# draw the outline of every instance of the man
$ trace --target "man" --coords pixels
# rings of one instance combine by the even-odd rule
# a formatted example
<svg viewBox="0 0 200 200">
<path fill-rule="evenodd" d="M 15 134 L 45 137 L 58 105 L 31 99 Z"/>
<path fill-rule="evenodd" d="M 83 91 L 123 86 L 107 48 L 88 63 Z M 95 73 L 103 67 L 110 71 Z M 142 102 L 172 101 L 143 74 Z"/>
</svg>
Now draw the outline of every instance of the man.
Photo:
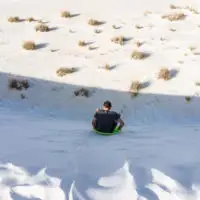
<svg viewBox="0 0 200 200">
<path fill-rule="evenodd" d="M 94 117 L 92 121 L 93 128 L 97 130 L 98 131 L 108 133 L 112 133 L 118 124 L 119 122 L 119 126 L 118 129 L 120 130 L 124 126 L 124 122 L 123 121 L 120 117 L 120 114 L 113 111 L 110 111 L 112 107 L 112 105 L 110 101 L 105 101 L 103 105 L 103 109 L 96 109 L 96 114 L 95 112 Z"/>
</svg>

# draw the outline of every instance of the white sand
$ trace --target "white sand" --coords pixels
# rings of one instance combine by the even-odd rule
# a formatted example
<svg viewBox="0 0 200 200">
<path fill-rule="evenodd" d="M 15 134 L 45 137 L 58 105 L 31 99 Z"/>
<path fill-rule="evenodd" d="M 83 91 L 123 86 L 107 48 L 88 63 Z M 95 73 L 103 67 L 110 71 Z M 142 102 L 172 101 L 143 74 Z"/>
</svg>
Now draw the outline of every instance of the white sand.
<svg viewBox="0 0 200 200">
<path fill-rule="evenodd" d="M 194 96 L 199 96 L 199 88 L 194 83 L 200 80 L 198 71 L 199 67 L 200 56 L 194 55 L 188 48 L 192 46 L 196 47 L 195 52 L 200 52 L 199 45 L 200 22 L 198 14 L 194 14 L 186 9 L 181 9 L 187 16 L 185 20 L 173 22 L 160 18 L 164 15 L 176 11 L 169 8 L 170 3 L 184 7 L 188 6 L 198 9 L 198 1 L 139 1 L 113 1 L 105 2 L 85 0 L 80 2 L 75 0 L 66 2 L 61 0 L 57 2 L 43 1 L 23 1 L 1 1 L 0 5 L 0 22 L 1 26 L 0 35 L 0 69 L 2 73 L 1 81 L 0 94 L 2 99 L 7 99 L 20 100 L 20 94 L 24 93 L 28 100 L 24 100 L 24 104 L 65 110 L 69 110 L 72 106 L 77 105 L 72 109 L 87 114 L 93 112 L 96 106 L 100 106 L 103 100 L 108 99 L 112 100 L 117 109 L 123 109 L 124 105 L 138 108 L 144 106 L 143 99 L 153 105 L 157 104 L 155 98 L 161 99 L 161 104 L 168 98 L 172 98 L 171 113 L 176 107 L 180 113 L 183 109 L 184 99 L 185 95 Z M 24 76 L 38 79 L 30 80 L 31 84 L 31 88 L 24 92 L 9 92 L 7 86 L 7 77 L 5 73 Z M 21 18 L 32 17 L 46 21 L 49 28 L 58 28 L 47 33 L 35 32 L 34 28 L 36 24 L 35 22 L 8 23 L 7 18 L 11 16 L 18 16 Z M 145 95 L 140 98 L 140 102 L 138 105 L 135 100 L 130 100 L 130 95 L 125 95 L 124 92 L 128 92 L 132 81 L 137 80 L 148 84 L 139 92 Z M 79 88 L 84 86 L 95 88 L 95 92 L 89 100 L 74 98 L 73 93 L 76 87 Z M 138 60 L 130 59 L 131 53 L 137 48 L 134 42 L 138 40 L 145 43 L 138 49 L 144 52 L 150 53 L 150 56 L 144 60 Z M 169 81 L 158 80 L 157 77 L 161 67 L 166 67 L 175 72 L 173 78 Z M 56 75 L 56 70 L 60 67 L 74 67 L 79 68 L 79 71 L 61 78 Z M 22 43 L 26 40 L 33 40 L 39 45 L 45 45 L 41 48 L 30 52 L 22 49 Z M 103 31 L 99 34 L 95 34 L 94 31 L 97 27 L 88 26 L 87 21 L 91 18 L 107 22 L 97 28 Z M 110 42 L 110 38 L 122 35 L 132 39 L 122 46 Z M 61 10 L 68 10 L 73 14 L 81 14 L 71 19 L 64 19 L 60 17 Z M 95 50 L 88 50 L 88 47 L 78 47 L 78 40 L 84 40 L 87 42 L 94 42 L 91 47 L 99 47 Z M 99 68 L 107 64 L 117 67 L 110 71 Z M 139 30 L 134 27 L 138 24 L 145 27 Z M 112 25 L 121 26 L 121 29 L 113 29 Z M 145 11 L 151 11 L 153 14 L 144 15 Z M 169 30 L 172 28 L 177 30 L 174 32 Z M 177 108 L 177 102 L 182 105 Z M 163 42 L 159 38 L 166 38 Z M 55 52 L 51 52 L 51 50 L 59 50 Z M 194 109 L 194 105 L 189 108 Z M 163 95 L 169 95 L 167 98 Z M 51 82 L 43 82 L 47 80 Z M 183 62 L 181 65 L 179 61 Z"/>
<path fill-rule="evenodd" d="M 0 143 L 0 160 L 4 169 L 0 174 L 0 200 L 20 200 L 24 198 L 37 198 L 43 200 L 89 200 L 139 200 L 199 200 L 199 128 L 200 108 L 199 103 L 200 87 L 195 84 L 200 81 L 200 55 L 194 55 L 200 53 L 200 23 L 199 14 L 195 14 L 187 9 L 171 10 L 168 5 L 172 4 L 183 7 L 190 6 L 200 11 L 200 2 L 192 0 L 154 0 L 150 1 L 112 0 L 107 1 L 77 0 L 42 1 L 36 0 L 0 0 L 0 122 L 1 132 L 4 136 Z M 96 107 L 100 107 L 102 102 L 107 99 L 113 101 L 113 108 L 120 112 L 126 123 L 123 135 L 106 140 L 90 134 L 91 124 L 90 120 Z M 11 16 L 18 16 L 22 18 L 32 17 L 45 21 L 52 30 L 46 33 L 36 32 L 34 28 L 37 22 L 28 22 L 10 23 L 6 20 Z M 29 80 L 31 86 L 27 90 L 17 91 L 8 89 L 8 78 L 23 76 Z M 141 81 L 146 88 L 141 89 L 137 97 L 131 98 L 129 91 L 131 82 L 136 80 Z M 178 11 L 182 11 L 187 15 L 184 20 L 171 22 L 161 16 Z M 57 77 L 56 70 L 61 67 L 77 67 L 79 71 L 63 77 Z M 159 70 L 163 67 L 167 67 L 172 72 L 173 78 L 167 81 L 157 79 Z M 131 53 L 136 49 L 151 54 L 148 58 L 141 60 L 131 59 Z M 22 43 L 27 40 L 33 40 L 40 48 L 34 51 L 27 51 L 22 48 Z M 73 91 L 84 87 L 93 93 L 89 98 L 73 96 Z M 111 38 L 121 35 L 131 39 L 122 46 L 111 42 Z M 88 26 L 87 22 L 91 18 L 107 22 L 99 27 Z M 60 12 L 66 10 L 79 16 L 68 19 L 60 18 Z M 92 44 L 85 47 L 78 47 L 78 40 L 84 40 Z M 45 166 L 51 171 L 46 174 L 43 170 L 37 175 L 32 175 Z M 115 67 L 109 71 L 101 68 L 107 64 Z M 104 177 L 117 169 L 121 169 L 119 173 Z M 144 43 L 140 48 L 136 47 L 136 40 Z M 186 96 L 192 97 L 190 102 L 185 101 Z M 142 29 L 136 29 L 136 25 L 144 26 Z M 95 33 L 95 29 L 102 30 L 99 34 Z M 106 190 L 98 189 L 97 183 Z M 89 51 L 88 46 L 97 48 Z M 114 24 L 121 29 L 113 29 Z M 25 99 L 21 99 L 21 94 L 25 95 Z M 147 10 L 152 12 L 144 15 Z M 190 47 L 196 48 L 191 52 Z M 14 163 L 6 166 L 7 162 Z M 18 167 L 23 165 L 25 169 Z"/>
</svg>

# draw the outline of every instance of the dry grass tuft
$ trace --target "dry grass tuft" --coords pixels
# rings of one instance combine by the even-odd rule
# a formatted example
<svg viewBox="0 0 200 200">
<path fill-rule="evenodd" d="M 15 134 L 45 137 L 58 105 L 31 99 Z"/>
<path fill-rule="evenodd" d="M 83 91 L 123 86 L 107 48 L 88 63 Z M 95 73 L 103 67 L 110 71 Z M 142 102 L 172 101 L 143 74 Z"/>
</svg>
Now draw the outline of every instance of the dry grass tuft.
<svg viewBox="0 0 200 200">
<path fill-rule="evenodd" d="M 170 6 L 170 9 L 180 9 L 181 7 L 173 5 L 174 4 L 170 4 L 169 8 Z"/>
<path fill-rule="evenodd" d="M 24 94 L 20 94 L 21 99 L 26 99 L 26 96 Z"/>
<path fill-rule="evenodd" d="M 26 18 L 25 21 L 29 22 L 33 22 L 38 21 L 32 17 L 28 17 L 30 18 Z"/>
<path fill-rule="evenodd" d="M 129 90 L 132 96 L 137 96 L 139 92 L 139 91 L 141 88 L 142 87 L 140 82 L 138 81 L 133 81 L 131 84 L 130 89 L 131 90 Z"/>
<path fill-rule="evenodd" d="M 10 79 L 8 85 L 9 89 L 14 89 L 18 90 L 27 89 L 30 87 L 28 81 L 29 80 L 24 80 Z"/>
<path fill-rule="evenodd" d="M 116 68 L 118 66 L 116 65 L 109 65 L 107 62 L 105 65 L 98 67 L 103 69 L 109 71 L 110 71 Z"/>
<path fill-rule="evenodd" d="M 195 84 L 196 86 L 200 86 L 200 82 L 196 82 Z"/>
<path fill-rule="evenodd" d="M 184 7 L 176 6 L 172 4 L 170 6 L 171 9 L 184 9 L 188 10 L 194 14 L 199 14 L 199 11 L 198 13 L 197 9 L 194 8 L 189 6 Z"/>
<path fill-rule="evenodd" d="M 141 60 L 146 58 L 150 55 L 149 54 L 135 50 L 135 51 L 132 52 L 131 57 L 132 59 Z"/>
<path fill-rule="evenodd" d="M 102 32 L 102 30 L 96 29 L 93 31 L 97 34 L 103 33 Z"/>
<path fill-rule="evenodd" d="M 98 26 L 103 24 L 103 22 L 101 21 L 96 20 L 92 19 L 89 19 L 88 24 L 92 26 Z"/>
<path fill-rule="evenodd" d="M 36 48 L 36 44 L 32 41 L 25 41 L 22 46 L 25 50 L 35 50 Z"/>
<path fill-rule="evenodd" d="M 180 61 L 182 60 L 178 61 L 179 64 L 184 64 L 184 61 Z"/>
<path fill-rule="evenodd" d="M 168 29 L 172 32 L 175 32 L 177 30 L 173 28 Z"/>
<path fill-rule="evenodd" d="M 35 29 L 37 33 L 38 31 L 41 32 L 48 32 L 50 30 L 48 26 L 44 24 L 40 24 L 36 25 Z"/>
<path fill-rule="evenodd" d="M 163 37 L 160 37 L 160 41 L 166 41 L 167 39 Z"/>
<path fill-rule="evenodd" d="M 121 26 L 112 25 L 112 28 L 117 30 L 118 29 L 122 28 L 121 27 Z"/>
<path fill-rule="evenodd" d="M 168 19 L 170 21 L 176 21 L 185 19 L 186 15 L 182 12 L 176 12 L 178 13 L 174 13 L 167 15 L 163 15 L 162 18 L 164 19 Z"/>
<path fill-rule="evenodd" d="M 137 47 L 143 46 L 142 45 L 143 43 L 139 41 L 136 41 L 135 43 Z"/>
<path fill-rule="evenodd" d="M 89 45 L 88 50 L 92 51 L 98 49 L 98 47 L 90 46 Z"/>
<path fill-rule="evenodd" d="M 185 99 L 185 101 L 189 103 L 191 101 L 191 97 L 190 96 L 186 96 Z"/>
<path fill-rule="evenodd" d="M 123 36 L 117 36 L 119 37 L 115 37 L 111 38 L 111 41 L 117 44 L 123 45 L 125 41 L 125 37 Z"/>
<path fill-rule="evenodd" d="M 56 72 L 57 76 L 62 77 L 68 74 L 70 74 L 75 72 L 78 70 L 75 68 L 59 68 Z"/>
<path fill-rule="evenodd" d="M 78 42 L 78 45 L 82 47 L 87 45 L 87 43 L 85 41 L 81 40 Z"/>
<path fill-rule="evenodd" d="M 89 90 L 88 90 L 84 88 L 79 88 L 81 89 L 78 89 L 74 91 L 74 95 L 77 96 L 89 97 L 90 94 Z"/>
<path fill-rule="evenodd" d="M 8 22 L 15 23 L 23 21 L 17 16 L 13 17 L 9 17 L 8 19 Z"/>
<path fill-rule="evenodd" d="M 61 17 L 64 18 L 71 18 L 72 16 L 70 12 L 68 11 L 62 11 L 61 13 Z"/>
<path fill-rule="evenodd" d="M 158 79 L 160 79 L 169 80 L 171 77 L 170 72 L 167 68 L 163 68 L 161 69 L 160 70 L 158 75 Z"/>
<path fill-rule="evenodd" d="M 150 14 L 152 14 L 152 12 L 147 10 L 147 11 L 144 12 L 145 17 L 146 16 Z"/>
<path fill-rule="evenodd" d="M 199 56 L 200 54 L 200 52 L 194 52 L 193 55 L 195 55 Z"/>
<path fill-rule="evenodd" d="M 186 9 L 193 13 L 194 14 L 199 14 L 199 11 L 198 13 L 197 9 L 187 6 L 185 9 Z"/>
<path fill-rule="evenodd" d="M 108 64 L 107 63 L 104 67 L 105 70 L 110 70 L 111 68 L 112 67 Z"/>
<path fill-rule="evenodd" d="M 135 25 L 136 30 L 137 29 L 141 29 L 145 27 L 139 25 Z"/>
<path fill-rule="evenodd" d="M 192 51 L 196 50 L 196 47 L 193 46 L 189 46 L 189 50 Z"/>
</svg>

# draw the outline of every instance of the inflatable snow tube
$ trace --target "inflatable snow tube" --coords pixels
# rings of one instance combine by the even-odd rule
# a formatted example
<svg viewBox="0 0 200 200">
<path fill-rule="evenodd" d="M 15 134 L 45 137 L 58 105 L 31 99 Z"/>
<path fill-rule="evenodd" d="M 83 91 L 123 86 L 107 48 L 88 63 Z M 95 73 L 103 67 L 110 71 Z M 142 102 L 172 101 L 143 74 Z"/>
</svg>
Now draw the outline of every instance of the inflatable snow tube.
<svg viewBox="0 0 200 200">
<path fill-rule="evenodd" d="M 107 133 L 98 131 L 99 130 L 94 129 L 94 130 L 96 133 L 96 134 L 108 136 L 113 135 L 119 134 L 120 132 L 120 130 L 118 129 L 113 129 L 115 130 L 111 133 Z"/>
</svg>

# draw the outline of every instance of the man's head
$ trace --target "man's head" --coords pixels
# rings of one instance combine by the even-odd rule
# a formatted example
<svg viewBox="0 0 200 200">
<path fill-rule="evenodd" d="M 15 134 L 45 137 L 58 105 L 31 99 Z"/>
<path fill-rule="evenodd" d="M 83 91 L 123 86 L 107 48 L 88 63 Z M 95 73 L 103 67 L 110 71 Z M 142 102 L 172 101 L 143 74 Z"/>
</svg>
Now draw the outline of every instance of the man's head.
<svg viewBox="0 0 200 200">
<path fill-rule="evenodd" d="M 106 110 L 110 110 L 112 107 L 112 105 L 110 101 L 105 101 L 103 105 L 103 109 Z"/>
</svg>

